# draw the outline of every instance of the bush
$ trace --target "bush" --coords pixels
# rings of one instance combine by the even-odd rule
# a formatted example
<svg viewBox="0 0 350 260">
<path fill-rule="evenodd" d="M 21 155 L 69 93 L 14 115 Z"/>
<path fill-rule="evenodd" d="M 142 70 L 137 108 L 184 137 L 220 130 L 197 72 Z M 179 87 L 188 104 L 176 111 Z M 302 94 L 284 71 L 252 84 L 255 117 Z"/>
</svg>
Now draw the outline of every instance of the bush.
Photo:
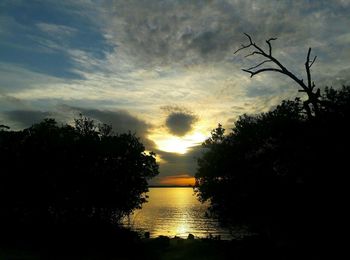
<svg viewBox="0 0 350 260">
<path fill-rule="evenodd" d="M 110 223 L 117 223 L 123 217 L 142 205 L 146 200 L 147 180 L 158 174 L 158 167 L 153 153 L 147 154 L 143 145 L 135 135 L 130 133 L 122 134 L 111 134 L 111 127 L 104 125 L 95 125 L 93 121 L 82 117 L 76 120 L 76 126 L 72 127 L 68 125 L 59 126 L 54 119 L 47 119 L 41 122 L 21 131 L 0 131 L 0 158 L 1 162 L 0 185 L 0 201 L 1 205 L 0 220 L 0 225 L 11 233 L 29 228 L 33 230 L 49 230 L 52 225 L 60 226 L 89 223 L 103 222 Z"/>
</svg>

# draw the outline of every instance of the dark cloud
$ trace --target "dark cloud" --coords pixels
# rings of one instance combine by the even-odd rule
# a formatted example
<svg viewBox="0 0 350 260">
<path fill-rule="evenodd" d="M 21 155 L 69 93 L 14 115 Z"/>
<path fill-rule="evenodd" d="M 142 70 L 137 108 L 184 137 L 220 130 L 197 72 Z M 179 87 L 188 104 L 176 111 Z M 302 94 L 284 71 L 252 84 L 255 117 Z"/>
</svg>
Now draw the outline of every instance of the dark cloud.
<svg viewBox="0 0 350 260">
<path fill-rule="evenodd" d="M 128 111 L 113 111 L 93 109 L 80 109 L 81 113 L 87 116 L 98 120 L 102 122 L 102 123 L 111 124 L 115 132 L 123 133 L 129 131 L 137 133 L 135 134 L 143 135 L 149 131 L 150 125 L 127 112 Z"/>
<path fill-rule="evenodd" d="M 4 110 L 14 110 L 10 108 L 18 108 L 15 110 L 18 110 L 25 105 L 23 101 L 22 100 L 9 95 L 3 94 L 2 94 L 0 90 L 0 99 L 1 109 Z"/>
<path fill-rule="evenodd" d="M 206 31 L 196 36 L 191 40 L 190 47 L 197 49 L 200 53 L 204 55 L 214 51 L 219 46 L 223 46 L 222 42 L 219 42 L 217 38 L 218 38 L 215 32 L 210 31 Z"/>
<path fill-rule="evenodd" d="M 81 114 L 98 122 L 112 125 L 114 133 L 124 133 L 129 132 L 134 133 L 140 138 L 147 149 L 154 150 L 155 146 L 154 142 L 147 137 L 148 133 L 151 128 L 151 125 L 125 111 L 113 111 L 93 109 L 74 107 L 62 105 L 59 109 L 53 112 L 25 110 L 14 110 L 2 112 L 2 116 L 4 123 L 16 129 L 29 127 L 33 124 L 41 121 L 46 118 L 55 118 L 58 122 L 69 123 L 81 113 Z"/>
<path fill-rule="evenodd" d="M 121 110 L 117 111 L 102 110 L 94 109 L 81 108 L 75 107 L 70 107 L 66 106 L 66 109 L 71 110 L 76 115 L 80 113 L 88 117 L 103 123 L 112 125 L 114 132 L 119 133 L 125 133 L 129 131 L 136 134 L 140 138 L 147 149 L 154 150 L 155 146 L 154 142 L 150 140 L 147 136 L 152 126 L 146 122 L 130 114 L 129 112 Z"/>
<path fill-rule="evenodd" d="M 48 112 L 37 111 L 25 110 L 14 110 L 10 111 L 7 111 L 2 113 L 8 123 L 9 121 L 10 123 L 11 128 L 24 128 L 29 127 L 35 123 L 37 123 L 41 121 L 46 118 L 52 117 L 52 114 Z"/>
<path fill-rule="evenodd" d="M 197 117 L 191 114 L 187 114 L 182 112 L 172 112 L 166 119 L 166 125 L 170 133 L 171 133 L 178 136 L 183 136 L 187 133 L 192 130 L 193 124 L 197 121 Z"/>
</svg>

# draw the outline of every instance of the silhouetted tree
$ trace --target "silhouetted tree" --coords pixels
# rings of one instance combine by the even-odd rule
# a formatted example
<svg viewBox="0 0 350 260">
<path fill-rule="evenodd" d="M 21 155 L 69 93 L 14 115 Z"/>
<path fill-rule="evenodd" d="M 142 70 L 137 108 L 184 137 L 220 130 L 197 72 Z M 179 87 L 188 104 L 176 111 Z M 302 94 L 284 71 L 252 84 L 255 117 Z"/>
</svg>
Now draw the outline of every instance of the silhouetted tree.
<svg viewBox="0 0 350 260">
<path fill-rule="evenodd" d="M 319 115 L 311 121 L 302 113 L 303 103 L 298 99 L 283 102 L 270 112 L 253 115 L 240 116 L 231 132 L 225 136 L 221 124 L 212 133 L 212 137 L 202 144 L 208 149 L 198 161 L 198 167 L 196 175 L 196 191 L 200 201 L 210 201 L 210 212 L 217 216 L 221 222 L 233 227 L 237 225 L 247 225 L 250 229 L 276 242 L 308 244 L 319 246 L 331 237 L 331 230 L 344 224 L 341 217 L 345 211 L 344 207 L 339 205 L 346 203 L 346 178 L 345 171 L 349 169 L 347 156 L 350 143 L 350 128 L 347 122 L 350 118 L 350 87 L 344 87 L 340 90 L 326 88 L 325 94 L 320 97 Z"/>
<path fill-rule="evenodd" d="M 310 70 L 315 61 L 317 56 L 310 60 L 311 48 L 309 48 L 306 58 L 305 64 L 305 69 L 307 77 L 307 83 L 304 83 L 304 80 L 299 78 L 282 64 L 279 60 L 272 55 L 272 48 L 271 41 L 278 39 L 276 38 L 271 38 L 266 41 L 268 47 L 268 51 L 264 50 L 255 43 L 252 40 L 251 36 L 245 33 L 245 34 L 249 40 L 249 44 L 243 46 L 234 52 L 236 53 L 242 50 L 247 49 L 253 48 L 253 51 L 249 54 L 244 57 L 247 57 L 255 55 L 264 57 L 266 59 L 256 65 L 251 67 L 247 69 L 241 69 L 244 71 L 251 74 L 251 77 L 260 73 L 270 71 L 282 73 L 290 78 L 302 88 L 298 91 L 307 93 L 308 98 L 303 104 L 303 106 L 306 111 L 309 118 L 311 118 L 313 112 L 316 116 L 319 112 L 320 94 L 320 90 L 318 87 L 315 91 L 315 84 L 311 78 L 311 74 Z M 266 63 L 272 63 L 277 66 L 275 67 L 259 68 Z M 312 105 L 312 109 L 310 108 L 310 104 Z"/>
<path fill-rule="evenodd" d="M 154 153 L 146 153 L 143 145 L 135 135 L 130 133 L 118 134 L 111 134 L 111 126 L 105 125 L 97 125 L 88 118 L 81 116 L 75 122 L 75 126 L 65 125 L 59 126 L 54 119 L 46 119 L 41 122 L 21 131 L 0 131 L 0 161 L 1 165 L 0 182 L 0 227 L 16 234 L 15 230 L 27 228 L 42 230 L 58 225 L 75 227 L 87 223 L 97 222 L 104 223 L 118 223 L 122 217 L 131 213 L 134 209 L 139 208 L 146 201 L 147 181 L 158 174 L 158 166 L 156 162 Z"/>
</svg>

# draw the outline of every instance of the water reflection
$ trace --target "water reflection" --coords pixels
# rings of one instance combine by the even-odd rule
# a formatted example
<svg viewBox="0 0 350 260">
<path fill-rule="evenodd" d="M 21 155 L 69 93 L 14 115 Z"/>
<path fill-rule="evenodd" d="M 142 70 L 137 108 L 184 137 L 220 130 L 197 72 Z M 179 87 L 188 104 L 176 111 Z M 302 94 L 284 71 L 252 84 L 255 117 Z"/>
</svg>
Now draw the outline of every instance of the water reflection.
<svg viewBox="0 0 350 260">
<path fill-rule="evenodd" d="M 205 217 L 205 213 L 207 206 L 200 203 L 195 196 L 192 188 L 150 188 L 149 197 L 149 202 L 145 204 L 141 210 L 138 210 L 123 223 L 130 226 L 135 230 L 143 232 L 148 231 L 151 233 L 151 237 L 156 237 L 160 235 L 164 235 L 172 237 L 175 236 L 186 238 L 190 233 L 197 237 L 206 237 L 210 235 L 221 235 L 221 239 L 230 239 L 231 237 L 227 230 L 220 227 L 217 221 Z"/>
</svg>

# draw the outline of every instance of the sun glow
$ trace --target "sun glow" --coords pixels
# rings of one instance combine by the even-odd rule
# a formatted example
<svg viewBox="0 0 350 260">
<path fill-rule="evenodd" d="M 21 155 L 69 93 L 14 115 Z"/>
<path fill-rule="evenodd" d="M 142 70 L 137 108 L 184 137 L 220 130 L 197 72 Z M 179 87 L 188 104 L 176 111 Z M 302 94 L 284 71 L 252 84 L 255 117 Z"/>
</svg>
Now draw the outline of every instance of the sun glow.
<svg viewBox="0 0 350 260">
<path fill-rule="evenodd" d="M 169 152 L 181 154 L 185 154 L 188 150 L 188 149 L 201 143 L 207 138 L 206 136 L 198 132 L 191 135 L 183 136 L 185 137 L 169 136 L 165 137 L 157 138 L 158 140 L 155 141 L 159 149 L 166 152 Z"/>
<path fill-rule="evenodd" d="M 186 223 L 188 220 L 189 219 L 185 218 L 182 223 L 179 224 L 175 229 L 176 236 L 177 235 L 181 235 L 180 236 L 188 233 L 189 229 L 188 224 Z"/>
</svg>

